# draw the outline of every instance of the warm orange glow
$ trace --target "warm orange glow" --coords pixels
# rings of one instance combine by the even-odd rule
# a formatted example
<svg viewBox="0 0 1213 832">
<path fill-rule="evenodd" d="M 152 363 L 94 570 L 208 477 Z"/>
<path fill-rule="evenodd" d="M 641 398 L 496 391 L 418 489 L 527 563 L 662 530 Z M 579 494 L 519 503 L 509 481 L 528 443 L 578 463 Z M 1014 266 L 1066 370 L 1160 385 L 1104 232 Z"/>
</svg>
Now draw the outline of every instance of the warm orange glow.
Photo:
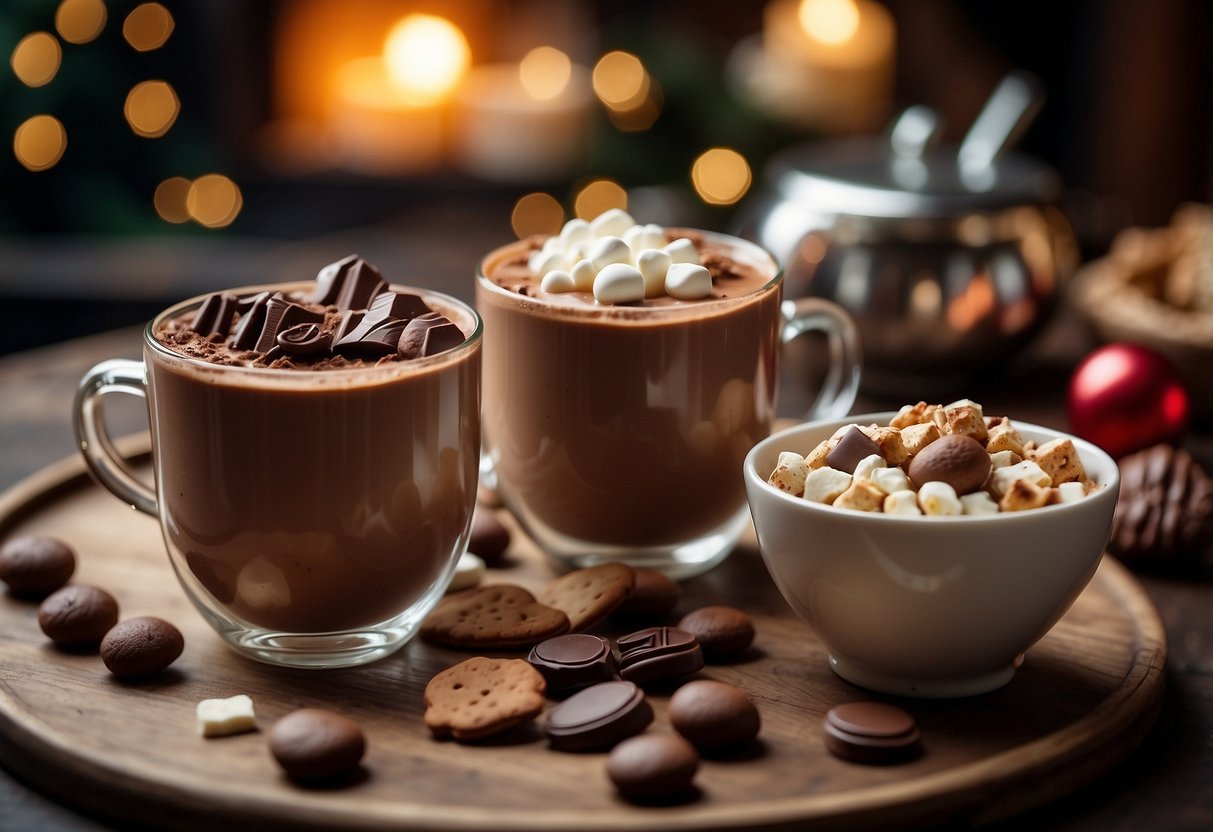
<svg viewBox="0 0 1213 832">
<path fill-rule="evenodd" d="M 227 177 L 219 174 L 207 174 L 196 179 L 190 186 L 186 200 L 186 206 L 190 217 L 203 226 L 210 228 L 225 227 L 235 220 L 243 205 L 241 192 L 234 182 Z"/>
<path fill-rule="evenodd" d="M 639 58 L 629 53 L 621 51 L 612 51 L 601 57 L 593 69 L 592 78 L 593 88 L 600 100 L 610 109 L 625 112 L 642 106 L 648 100 L 651 81 L 649 75 Z"/>
<path fill-rule="evenodd" d="M 576 216 L 587 220 L 591 220 L 599 215 L 612 208 L 618 208 L 626 210 L 628 201 L 626 191 L 617 183 L 609 179 L 598 179 L 590 182 L 580 189 L 574 200 L 574 212 Z"/>
<path fill-rule="evenodd" d="M 811 38 L 823 44 L 836 46 L 846 43 L 854 38 L 859 26 L 859 10 L 854 0 L 802 0 L 799 7 L 798 15 L 801 26 Z"/>
<path fill-rule="evenodd" d="M 152 51 L 164 45 L 174 29 L 174 20 L 170 12 L 158 2 L 148 2 L 138 6 L 127 15 L 123 25 L 123 35 L 127 42 L 139 52 Z"/>
<path fill-rule="evenodd" d="M 40 87 L 50 82 L 55 76 L 60 66 L 62 50 L 54 36 L 46 32 L 34 32 L 21 39 L 13 50 L 10 62 L 14 73 L 20 81 L 30 87 Z"/>
<path fill-rule="evenodd" d="M 171 128 L 179 113 L 180 103 L 173 89 L 167 82 L 155 80 L 141 82 L 131 89 L 127 97 L 124 108 L 124 114 L 129 125 L 137 135 L 147 138 L 154 138 L 162 136 Z"/>
<path fill-rule="evenodd" d="M 172 177 L 163 181 L 158 185 L 153 198 L 154 207 L 160 217 L 170 223 L 179 224 L 186 222 L 191 218 L 187 203 L 188 196 L 192 183 L 184 177 Z"/>
<path fill-rule="evenodd" d="M 546 100 L 557 98 L 568 86 L 572 73 L 572 64 L 568 56 L 559 50 L 548 46 L 540 46 L 528 52 L 519 65 L 520 82 L 528 94 L 537 99 Z"/>
<path fill-rule="evenodd" d="M 391 80 L 408 102 L 416 106 L 428 106 L 444 100 L 458 84 L 466 72 L 471 61 L 471 55 L 467 40 L 457 26 L 440 17 L 422 14 L 411 14 L 399 20 L 388 33 L 383 52 Z"/>
<path fill-rule="evenodd" d="M 691 175 L 694 188 L 702 200 L 712 205 L 728 205 L 736 203 L 748 190 L 752 180 L 751 169 L 744 157 L 736 151 L 728 148 L 712 148 L 699 156 L 694 162 Z"/>
<path fill-rule="evenodd" d="M 558 234 L 564 222 L 564 210 L 556 199 L 547 193 L 535 192 L 521 197 L 515 205 L 511 215 L 511 222 L 514 232 L 520 239 L 537 234 Z"/>
<path fill-rule="evenodd" d="M 13 145 L 16 158 L 24 167 L 35 172 L 49 169 L 59 162 L 66 148 L 67 142 L 65 129 L 57 119 L 49 115 L 42 114 L 31 117 L 21 124 L 15 132 Z"/>
<path fill-rule="evenodd" d="M 62 0 L 55 14 L 55 27 L 61 38 L 69 43 L 82 44 L 90 42 L 99 36 L 105 25 L 107 17 L 106 5 L 101 0 Z"/>
</svg>

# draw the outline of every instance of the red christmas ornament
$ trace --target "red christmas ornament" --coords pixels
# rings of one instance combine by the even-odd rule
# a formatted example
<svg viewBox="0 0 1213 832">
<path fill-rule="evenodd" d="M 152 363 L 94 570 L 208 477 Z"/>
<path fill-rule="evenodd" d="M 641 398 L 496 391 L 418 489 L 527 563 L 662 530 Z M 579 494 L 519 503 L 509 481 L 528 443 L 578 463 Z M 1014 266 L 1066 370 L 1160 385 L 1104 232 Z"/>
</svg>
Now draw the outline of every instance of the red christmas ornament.
<svg viewBox="0 0 1213 832">
<path fill-rule="evenodd" d="M 1188 426 L 1190 407 L 1188 392 L 1173 366 L 1161 355 L 1143 346 L 1127 343 L 1113 343 L 1094 351 L 1081 362 L 1071 378 L 1068 393 L 1068 410 L 1072 432 L 1100 446 L 1115 459 L 1160 442 L 1175 442 L 1182 436 Z"/>
</svg>

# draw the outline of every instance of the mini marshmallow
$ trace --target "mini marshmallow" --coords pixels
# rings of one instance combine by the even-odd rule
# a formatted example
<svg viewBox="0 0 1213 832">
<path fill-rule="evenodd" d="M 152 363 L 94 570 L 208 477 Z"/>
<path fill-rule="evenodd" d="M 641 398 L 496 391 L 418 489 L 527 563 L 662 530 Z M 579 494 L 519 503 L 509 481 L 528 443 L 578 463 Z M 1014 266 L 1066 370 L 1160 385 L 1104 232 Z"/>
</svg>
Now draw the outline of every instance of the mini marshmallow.
<svg viewBox="0 0 1213 832">
<path fill-rule="evenodd" d="M 995 493 L 1001 496 L 1010 490 L 1016 480 L 1026 480 L 1037 486 L 1044 488 L 1051 486 L 1052 482 L 1051 477 L 1035 462 L 1031 460 L 1024 460 L 1016 464 L 996 469 L 992 472 L 991 484 Z"/>
<path fill-rule="evenodd" d="M 931 481 L 923 484 L 918 493 L 918 501 L 923 513 L 929 516 L 953 516 L 962 514 L 963 506 L 952 486 L 942 481 Z"/>
<path fill-rule="evenodd" d="M 594 282 L 597 272 L 592 263 L 589 259 L 582 259 L 575 263 L 569 273 L 570 273 L 577 291 L 582 292 L 592 292 Z"/>
<path fill-rule="evenodd" d="M 208 699 L 198 702 L 196 709 L 196 722 L 199 735 L 207 738 L 225 736 L 251 731 L 256 729 L 253 701 L 248 695 L 240 694 L 224 699 Z"/>
<path fill-rule="evenodd" d="M 823 467 L 811 471 L 806 478 L 804 492 L 804 499 L 815 502 L 830 504 L 839 496 L 850 487 L 852 480 L 851 474 L 828 467 Z"/>
<path fill-rule="evenodd" d="M 1022 457 L 1010 450 L 1004 450 L 995 452 L 990 454 L 991 463 L 993 469 L 1005 468 L 1023 462 Z"/>
<path fill-rule="evenodd" d="M 874 470 L 870 476 L 870 480 L 875 487 L 887 494 L 891 494 L 904 490 L 912 490 L 912 484 L 908 476 L 901 467 L 886 467 Z"/>
<path fill-rule="evenodd" d="M 540 249 L 542 253 L 547 254 L 554 252 L 564 253 L 567 247 L 565 243 L 559 235 L 547 237 Z"/>
<path fill-rule="evenodd" d="M 599 238 L 609 236 L 618 236 L 625 232 L 628 228 L 636 224 L 634 219 L 625 211 L 621 209 L 609 209 L 589 223 L 591 231 L 594 237 Z"/>
<path fill-rule="evenodd" d="M 570 263 L 575 263 L 588 257 L 588 253 L 593 241 L 583 243 L 577 243 L 570 246 L 565 250 L 566 256 Z"/>
<path fill-rule="evenodd" d="M 588 252 L 587 257 L 598 271 L 602 271 L 607 266 L 613 264 L 631 264 L 632 253 L 630 248 L 622 239 L 612 236 L 608 236 L 597 239 Z"/>
<path fill-rule="evenodd" d="M 573 218 L 566 222 L 558 236 L 563 246 L 567 250 L 578 244 L 587 244 L 593 241 L 594 235 L 588 222 L 580 218 Z"/>
<path fill-rule="evenodd" d="M 669 243 L 662 248 L 670 255 L 673 263 L 679 263 L 700 264 L 701 262 L 698 251 L 690 240 L 686 238 L 679 238 Z"/>
<path fill-rule="evenodd" d="M 616 304 L 642 301 L 645 296 L 645 287 L 643 275 L 633 266 L 622 263 L 613 263 L 600 270 L 594 280 L 593 291 L 597 302 L 605 304 Z"/>
<path fill-rule="evenodd" d="M 859 460 L 855 467 L 853 474 L 854 479 L 859 480 L 868 480 L 872 479 L 872 475 L 876 470 L 886 468 L 886 463 L 883 457 L 878 454 L 873 454 Z"/>
<path fill-rule="evenodd" d="M 665 282 L 667 273 L 671 265 L 670 255 L 661 249 L 650 248 L 640 251 L 636 258 L 636 266 L 643 276 L 645 284 L 645 297 L 650 298 L 660 296 L 665 293 Z"/>
<path fill-rule="evenodd" d="M 960 501 L 962 505 L 962 513 L 966 515 L 976 515 L 995 514 L 999 513 L 999 505 L 983 490 L 960 496 Z"/>
<path fill-rule="evenodd" d="M 803 495 L 805 483 L 809 470 L 803 457 L 799 454 L 785 451 L 780 453 L 776 466 L 769 478 L 768 482 L 781 490 L 798 497 Z"/>
<path fill-rule="evenodd" d="M 571 266 L 566 255 L 560 251 L 552 251 L 546 252 L 541 250 L 533 255 L 528 259 L 528 266 L 534 275 L 542 276 L 553 270 L 567 270 Z"/>
<path fill-rule="evenodd" d="M 627 243 L 633 252 L 639 252 L 646 249 L 659 249 L 667 243 L 664 230 L 661 226 L 654 224 L 635 225 L 627 229 L 620 237 Z"/>
<path fill-rule="evenodd" d="M 547 293 L 561 293 L 577 291 L 577 287 L 573 277 L 569 272 L 561 270 L 553 270 L 547 272 L 542 279 L 540 286 L 541 291 Z"/>
<path fill-rule="evenodd" d="M 665 280 L 665 291 L 669 296 L 683 300 L 692 300 L 705 298 L 710 296 L 712 291 L 712 280 L 710 272 L 703 265 L 684 263 L 673 263 L 667 272 Z"/>
<path fill-rule="evenodd" d="M 904 489 L 889 493 L 884 500 L 883 507 L 884 513 L 895 515 L 921 515 L 922 511 L 918 505 L 916 492 L 909 489 Z"/>
<path fill-rule="evenodd" d="M 451 581 L 446 590 L 449 593 L 471 588 L 479 585 L 486 573 L 487 563 L 479 556 L 470 552 L 464 552 L 457 562 L 455 571 Z"/>
<path fill-rule="evenodd" d="M 1058 496 L 1061 503 L 1069 503 L 1076 502 L 1082 499 L 1086 496 L 1086 488 L 1084 483 L 1073 481 L 1061 483 L 1057 486 Z"/>
<path fill-rule="evenodd" d="M 974 410 L 978 418 L 984 418 L 982 405 L 966 398 L 944 405 L 944 410 L 949 410 L 962 407 L 968 407 Z"/>
<path fill-rule="evenodd" d="M 836 498 L 833 503 L 834 507 L 860 511 L 873 512 L 880 511 L 883 505 L 885 495 L 868 481 L 855 479 L 849 488 Z"/>
</svg>

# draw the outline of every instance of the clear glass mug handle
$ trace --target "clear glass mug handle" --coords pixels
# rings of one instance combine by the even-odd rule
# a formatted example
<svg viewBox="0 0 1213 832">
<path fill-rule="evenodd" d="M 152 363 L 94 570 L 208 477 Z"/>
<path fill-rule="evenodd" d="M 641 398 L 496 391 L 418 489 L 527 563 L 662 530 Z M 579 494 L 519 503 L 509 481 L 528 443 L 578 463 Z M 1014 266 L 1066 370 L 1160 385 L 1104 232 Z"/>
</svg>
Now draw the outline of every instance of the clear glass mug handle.
<svg viewBox="0 0 1213 832">
<path fill-rule="evenodd" d="M 849 412 L 857 396 L 861 373 L 861 348 L 857 330 L 849 315 L 838 305 L 820 298 L 806 297 L 793 300 L 784 300 L 782 306 L 784 322 L 781 332 L 781 342 L 786 344 L 803 334 L 812 331 L 822 332 L 826 335 L 829 353 L 829 368 L 817 396 L 805 417 L 806 421 L 841 418 Z"/>
<path fill-rule="evenodd" d="M 142 362 L 120 359 L 114 359 L 99 363 L 86 373 L 79 384 L 73 406 L 73 425 L 77 444 L 91 473 L 99 483 L 124 502 L 149 515 L 158 516 L 158 502 L 155 492 L 134 475 L 115 447 L 104 424 L 102 403 L 105 395 L 119 393 L 147 398 L 146 368 Z"/>
</svg>

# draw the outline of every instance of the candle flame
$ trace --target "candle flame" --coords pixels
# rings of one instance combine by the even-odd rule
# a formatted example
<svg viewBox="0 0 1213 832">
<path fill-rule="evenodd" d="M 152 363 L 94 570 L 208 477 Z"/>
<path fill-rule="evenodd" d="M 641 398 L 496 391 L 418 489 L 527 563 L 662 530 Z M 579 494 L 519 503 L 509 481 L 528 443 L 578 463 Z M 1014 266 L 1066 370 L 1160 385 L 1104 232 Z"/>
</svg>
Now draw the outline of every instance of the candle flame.
<svg viewBox="0 0 1213 832">
<path fill-rule="evenodd" d="M 541 46 L 533 49 L 524 56 L 519 66 L 519 75 L 522 86 L 528 94 L 537 99 L 546 100 L 557 98 L 568 86 L 572 72 L 572 65 L 568 56 L 559 50 L 549 46 Z"/>
<path fill-rule="evenodd" d="M 471 61 L 470 49 L 464 35 L 455 25 L 440 17 L 423 14 L 411 14 L 397 21 L 392 27 L 385 41 L 384 58 L 390 79 L 408 103 L 421 106 L 437 103 L 447 96 L 461 80 Z"/>
<path fill-rule="evenodd" d="M 854 37 L 858 29 L 860 14 L 855 0 L 801 0 L 798 16 L 801 26 L 810 37 L 824 44 L 835 46 L 848 42 Z"/>
</svg>

